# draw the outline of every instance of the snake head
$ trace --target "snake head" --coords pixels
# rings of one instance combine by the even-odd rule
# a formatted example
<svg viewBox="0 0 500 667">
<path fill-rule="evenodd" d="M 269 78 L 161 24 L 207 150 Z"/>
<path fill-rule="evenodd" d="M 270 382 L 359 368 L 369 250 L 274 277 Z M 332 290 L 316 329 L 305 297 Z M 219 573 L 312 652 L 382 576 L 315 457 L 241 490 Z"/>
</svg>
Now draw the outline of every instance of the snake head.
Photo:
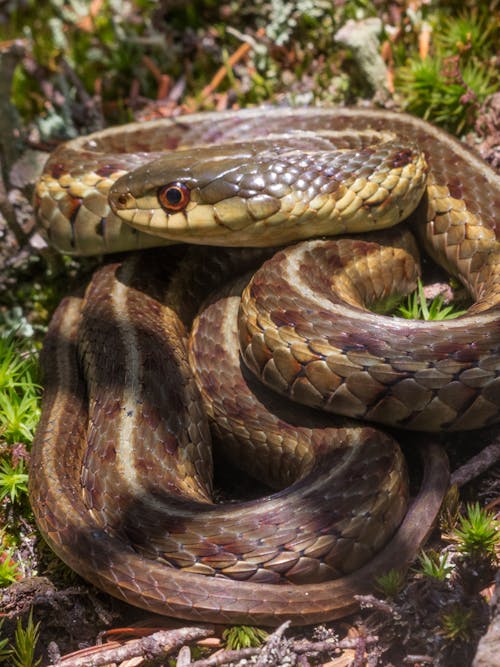
<svg viewBox="0 0 500 667">
<path fill-rule="evenodd" d="M 418 203 L 425 187 L 427 167 L 423 155 L 417 150 L 392 143 L 352 150 L 318 148 L 311 137 L 302 135 L 292 140 L 271 139 L 179 150 L 156 159 L 119 178 L 109 191 L 109 203 L 114 213 L 131 226 L 141 231 L 175 241 L 217 245 L 264 246 L 290 242 L 311 236 L 363 231 L 392 226 L 411 213 Z"/>
<path fill-rule="evenodd" d="M 231 232 L 242 230 L 278 212 L 281 207 L 281 199 L 268 190 L 256 164 L 262 162 L 257 156 L 257 149 L 255 142 L 251 144 L 237 144 L 225 147 L 223 152 L 217 147 L 176 151 L 142 166 L 118 179 L 111 188 L 108 197 L 111 208 L 122 220 L 141 231 L 175 240 L 217 244 L 223 239 L 230 245 Z"/>
</svg>

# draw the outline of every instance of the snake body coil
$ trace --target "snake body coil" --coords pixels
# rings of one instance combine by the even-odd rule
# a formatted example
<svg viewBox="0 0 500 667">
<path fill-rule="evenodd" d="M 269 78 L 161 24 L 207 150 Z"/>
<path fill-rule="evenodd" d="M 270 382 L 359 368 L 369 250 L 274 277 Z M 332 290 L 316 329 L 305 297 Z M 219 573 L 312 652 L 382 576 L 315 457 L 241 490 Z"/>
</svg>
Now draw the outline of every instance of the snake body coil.
<svg viewBox="0 0 500 667">
<path fill-rule="evenodd" d="M 147 251 L 120 264 L 108 264 L 94 276 L 83 299 L 67 297 L 53 316 L 43 353 L 46 385 L 42 416 L 33 448 L 29 495 L 44 538 L 69 566 L 103 589 L 131 603 L 167 615 L 200 620 L 274 624 L 286 619 L 308 624 L 338 617 L 356 608 L 355 594 L 367 591 L 378 573 L 410 562 L 431 527 L 447 485 L 447 464 L 438 448 L 427 449 L 421 490 L 408 507 L 405 462 L 394 440 L 380 432 L 280 401 L 241 366 L 237 343 L 249 368 L 268 386 L 305 405 L 418 430 L 471 430 L 500 420 L 500 256 L 495 205 L 500 189 L 496 175 L 458 142 L 420 120 L 388 112 L 308 109 L 205 114 L 108 130 L 64 144 L 51 157 L 36 189 L 37 215 L 52 242 L 62 251 L 85 254 L 144 247 L 183 240 L 214 245 L 270 246 L 317 235 L 385 228 L 409 215 L 431 254 L 464 282 L 476 299 L 466 316 L 447 323 L 404 323 L 363 310 L 373 302 L 412 289 L 418 274 L 413 241 L 405 231 L 351 239 L 307 241 L 279 252 L 261 266 L 239 298 L 240 287 L 212 299 L 195 321 L 188 347 L 186 329 L 209 288 L 254 266 L 257 251 L 191 250 L 165 284 L 173 252 L 169 248 Z M 225 452 L 271 487 L 284 489 L 264 499 L 227 506 L 211 505 L 211 456 L 209 424 Z"/>
</svg>

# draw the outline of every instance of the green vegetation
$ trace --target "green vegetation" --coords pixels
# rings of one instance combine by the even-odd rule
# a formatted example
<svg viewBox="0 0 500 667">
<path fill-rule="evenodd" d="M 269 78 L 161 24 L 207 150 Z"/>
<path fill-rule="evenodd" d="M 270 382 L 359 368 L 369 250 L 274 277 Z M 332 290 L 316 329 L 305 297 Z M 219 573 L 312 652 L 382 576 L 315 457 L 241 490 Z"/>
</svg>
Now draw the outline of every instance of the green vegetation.
<svg viewBox="0 0 500 667">
<path fill-rule="evenodd" d="M 18 68 L 14 83 L 13 100 L 18 110 L 27 118 L 41 114 L 49 120 L 55 121 L 55 109 L 44 109 L 44 96 L 40 86 L 40 73 L 54 78 L 57 88 L 65 95 L 72 96 L 75 80 L 72 75 L 73 70 L 87 92 L 91 92 L 97 80 L 106 99 L 122 100 L 129 92 L 130 81 L 133 76 L 139 76 L 144 86 L 145 94 L 154 96 L 154 79 L 142 58 L 147 52 L 159 60 L 168 55 L 168 44 L 163 44 L 159 34 L 153 28 L 151 19 L 156 3 L 149 1 L 135 1 L 128 11 L 122 11 L 124 4 L 111 1 L 105 3 L 100 11 L 94 16 L 90 10 L 90 3 L 78 0 L 67 1 L 51 0 L 41 5 L 33 0 L 28 1 L 12 11 L 6 36 L 23 36 L 30 41 L 36 68 Z M 58 118 L 61 136 L 73 136 L 76 132 L 72 118 L 67 113 Z M 120 102 L 117 116 L 123 121 L 130 119 L 130 114 Z M 149 45 L 146 49 L 142 44 L 143 40 Z M 168 59 L 170 65 L 175 61 Z"/>
<path fill-rule="evenodd" d="M 27 477 L 24 458 L 19 454 L 14 454 L 13 446 L 21 444 L 27 446 L 31 443 L 40 412 L 39 407 L 40 387 L 38 383 L 38 368 L 33 349 L 26 343 L 20 343 L 11 335 L 5 338 L 0 338 L 0 499 L 8 498 L 12 502 L 19 502 L 27 490 Z"/>
<path fill-rule="evenodd" d="M 0 587 L 7 586 L 21 578 L 22 571 L 16 547 L 20 539 L 17 522 L 18 516 L 28 515 L 27 502 L 27 483 L 28 479 L 26 459 L 27 449 L 31 443 L 39 416 L 39 400 L 40 388 L 37 382 L 38 376 L 38 367 L 31 343 L 17 341 L 13 334 L 0 338 L 0 516 L 4 528 L 0 532 Z"/>
<path fill-rule="evenodd" d="M 443 636 L 452 641 L 469 641 L 473 634 L 475 615 L 473 611 L 465 608 L 461 605 L 456 604 L 452 606 L 449 610 L 443 613 L 441 619 L 441 632 Z"/>
<path fill-rule="evenodd" d="M 25 464 L 23 459 L 20 459 L 17 465 L 12 465 L 9 461 L 5 460 L 0 464 L 0 500 L 6 497 L 13 503 L 19 501 L 20 497 L 27 492 L 27 487 L 28 475 L 25 471 Z"/>
<path fill-rule="evenodd" d="M 497 551 L 500 544 L 500 522 L 496 519 L 492 513 L 485 510 L 477 503 L 467 505 L 465 515 L 460 517 L 459 521 L 459 525 L 454 534 L 457 544 L 459 552 L 466 558 L 476 561 L 486 560 L 497 561 Z"/>
<path fill-rule="evenodd" d="M 450 562 L 449 554 L 445 553 L 441 553 L 431 550 L 421 553 L 419 560 L 420 570 L 424 576 L 430 579 L 442 582 L 446 581 L 450 576 L 454 569 Z"/>
<path fill-rule="evenodd" d="M 38 397 L 38 387 L 27 378 L 24 386 L 26 393 L 22 394 L 22 387 L 15 391 L 5 391 L 0 394 L 0 429 L 5 440 L 10 443 L 19 442 L 30 442 L 34 434 L 34 431 L 39 418 Z"/>
<path fill-rule="evenodd" d="M 37 667 L 41 662 L 41 658 L 35 658 L 36 645 L 39 639 L 39 634 L 40 622 L 34 624 L 32 611 L 31 609 L 25 629 L 23 626 L 20 619 L 18 619 L 13 642 L 9 643 L 8 639 L 0 639 L 0 662 L 6 662 L 13 667 Z M 0 622 L 0 631 L 1 631 L 3 623 L 3 618 Z"/>
<path fill-rule="evenodd" d="M 180 96 L 186 110 L 216 107 L 219 99 L 229 94 L 239 106 L 266 103 L 284 95 L 294 103 L 350 103 L 374 93 L 357 70 L 351 51 L 335 41 L 335 33 L 349 21 L 379 16 L 383 25 L 380 39 L 395 82 L 394 96 L 411 112 L 459 133 L 471 128 L 486 97 L 498 88 L 498 72 L 494 62 L 499 28 L 486 9 L 458 11 L 435 1 L 401 8 L 398 26 L 389 2 L 376 4 L 368 0 L 333 3 L 322 0 L 258 0 L 250 5 L 242 0 L 222 4 L 215 1 L 159 4 L 149 0 L 136 0 L 125 5 L 114 0 L 103 2 L 95 12 L 89 0 L 50 0 L 42 4 L 28 0 L 21 5 L 12 2 L 5 11 L 9 18 L 0 27 L 2 39 L 25 37 L 32 52 L 29 64 L 17 67 L 12 100 L 25 119 L 35 118 L 43 133 L 55 131 L 61 136 L 74 136 L 79 130 L 69 102 L 73 99 L 85 103 L 93 94 L 102 98 L 104 117 L 115 122 L 131 120 L 130 103 L 167 96 L 177 82 L 180 86 Z M 52 99 L 48 104 L 42 82 L 48 79 L 65 100 Z M 244 43 L 249 47 L 244 57 L 231 62 L 231 57 Z M 215 73 L 223 66 L 227 70 L 213 89 L 209 88 Z M 421 44 L 426 30 L 429 34 L 429 47 L 424 53 Z M 89 117 L 90 125 L 98 119 Z"/>
<path fill-rule="evenodd" d="M 388 598 L 394 598 L 402 589 L 405 583 L 405 576 L 402 571 L 395 569 L 391 569 L 386 573 L 379 576 L 375 579 L 376 588 Z"/>
<path fill-rule="evenodd" d="M 21 571 L 19 565 L 13 558 L 12 549 L 5 549 L 0 555 L 0 588 L 8 586 L 21 578 Z"/>
<path fill-rule="evenodd" d="M 230 627 L 224 630 L 222 635 L 226 648 L 230 650 L 235 650 L 243 648 L 254 647 L 260 646 L 265 641 L 268 636 L 267 632 L 260 628 L 251 626 L 242 625 Z"/>
<path fill-rule="evenodd" d="M 430 300 L 426 298 L 423 285 L 419 278 L 417 285 L 417 290 L 407 297 L 406 301 L 397 308 L 396 315 L 406 319 L 419 319 L 428 321 L 433 320 L 435 321 L 440 320 L 453 319 L 465 314 L 465 310 L 458 309 L 454 304 L 446 304 L 442 295 L 439 295 Z"/>
<path fill-rule="evenodd" d="M 396 84 L 403 97 L 406 110 L 438 124 L 455 133 L 460 133 L 473 126 L 475 116 L 487 97 L 498 89 L 499 77 L 495 61 L 496 50 L 499 34 L 498 22 L 492 21 L 487 11 L 467 10 L 456 16 L 449 16 L 442 11 L 434 14 L 428 13 L 428 29 L 432 31 L 432 49 L 424 57 L 418 52 L 412 53 L 397 71 Z"/>
<path fill-rule="evenodd" d="M 455 497 L 443 507 L 444 523 L 441 519 L 441 528 L 443 532 L 443 539 L 450 544 L 444 551 L 438 551 L 431 549 L 421 553 L 416 571 L 424 575 L 427 579 L 443 583 L 460 581 L 470 588 L 464 579 L 469 579 L 469 570 L 473 573 L 473 578 L 477 578 L 477 586 L 484 586 L 498 562 L 498 556 L 500 545 L 500 522 L 496 519 L 494 514 L 484 509 L 477 503 L 467 504 L 464 513 L 455 508 Z"/>
<path fill-rule="evenodd" d="M 15 667 L 35 667 L 41 663 L 41 659 L 35 659 L 35 653 L 36 647 L 39 637 L 40 622 L 34 624 L 31 609 L 28 619 L 27 628 L 23 628 L 20 620 L 18 619 L 14 640 L 14 645 L 12 649 L 12 662 Z"/>
</svg>

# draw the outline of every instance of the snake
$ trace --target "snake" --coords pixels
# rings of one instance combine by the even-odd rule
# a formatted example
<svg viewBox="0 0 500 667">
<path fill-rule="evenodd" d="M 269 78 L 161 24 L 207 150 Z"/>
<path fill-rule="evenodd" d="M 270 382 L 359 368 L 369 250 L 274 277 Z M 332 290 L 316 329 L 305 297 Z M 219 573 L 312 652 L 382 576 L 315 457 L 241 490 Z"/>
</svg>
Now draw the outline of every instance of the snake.
<svg viewBox="0 0 500 667">
<path fill-rule="evenodd" d="M 341 618 L 359 608 L 359 596 L 373 589 L 375 578 L 391 568 L 407 568 L 431 531 L 448 487 L 448 462 L 432 433 L 477 429 L 500 422 L 500 255 L 498 209 L 500 182 L 494 171 L 459 141 L 426 122 L 405 114 L 374 109 L 259 108 L 246 110 L 201 113 L 110 128 L 64 143 L 52 153 L 36 186 L 34 211 L 50 243 L 63 254 L 92 255 L 139 251 L 104 263 L 82 294 L 65 296 L 50 322 L 41 356 L 45 384 L 41 418 L 32 448 L 29 485 L 30 500 L 40 532 L 57 555 L 85 579 L 125 602 L 160 614 L 195 621 L 276 625 L 286 620 L 300 626 Z M 445 322 L 405 321 L 367 309 L 414 288 L 420 272 L 415 234 L 430 256 L 466 285 L 474 300 L 465 315 Z M 217 456 L 228 456 L 235 467 L 248 467 L 265 486 L 264 495 L 214 504 L 212 438 Z M 418 489 L 409 488 L 406 460 L 392 432 L 429 431 L 420 447 L 421 479 Z"/>
</svg>

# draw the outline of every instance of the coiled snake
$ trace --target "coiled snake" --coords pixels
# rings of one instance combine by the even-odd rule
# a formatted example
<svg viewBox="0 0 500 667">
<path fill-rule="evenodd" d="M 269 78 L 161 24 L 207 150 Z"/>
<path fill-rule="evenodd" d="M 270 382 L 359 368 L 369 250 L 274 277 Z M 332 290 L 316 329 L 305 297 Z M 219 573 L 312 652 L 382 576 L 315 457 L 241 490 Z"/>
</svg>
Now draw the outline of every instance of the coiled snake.
<svg viewBox="0 0 500 667">
<path fill-rule="evenodd" d="M 36 188 L 36 214 L 52 243 L 64 253 L 97 254 L 185 241 L 212 245 L 251 246 L 240 250 L 190 250 L 172 274 L 176 248 L 149 250 L 103 267 L 93 278 L 83 299 L 68 296 L 54 314 L 44 347 L 45 390 L 42 415 L 32 452 L 30 497 L 40 530 L 54 551 L 77 572 L 101 588 L 130 603 L 162 614 L 195 620 L 273 624 L 289 618 L 295 625 L 336 618 L 356 608 L 355 594 L 367 591 L 378 573 L 409 563 L 431 528 L 447 485 L 447 465 L 439 447 L 427 446 L 421 490 L 409 505 L 404 459 L 393 439 L 379 430 L 318 413 L 316 408 L 405 428 L 430 431 L 474 429 L 500 421 L 500 271 L 497 214 L 500 184 L 492 170 L 455 140 L 421 120 L 385 111 L 308 109 L 258 109 L 245 111 L 201 114 L 110 129 L 64 144 L 51 156 Z M 409 322 L 367 312 L 364 305 L 413 288 L 418 272 L 408 231 L 330 240 L 310 240 L 281 250 L 259 268 L 239 299 L 240 284 L 211 299 L 196 320 L 188 347 L 185 330 L 210 287 L 250 269 L 260 252 L 250 247 L 288 244 L 303 238 L 387 228 L 409 215 L 432 256 L 464 282 L 476 300 L 465 316 L 445 323 Z M 255 476 L 279 491 L 265 498 L 226 505 L 211 505 L 211 460 L 209 422 L 219 446 L 239 465 L 252 465 Z M 304 405 L 297 408 L 258 383 L 255 374 L 272 389 Z"/>
</svg>

